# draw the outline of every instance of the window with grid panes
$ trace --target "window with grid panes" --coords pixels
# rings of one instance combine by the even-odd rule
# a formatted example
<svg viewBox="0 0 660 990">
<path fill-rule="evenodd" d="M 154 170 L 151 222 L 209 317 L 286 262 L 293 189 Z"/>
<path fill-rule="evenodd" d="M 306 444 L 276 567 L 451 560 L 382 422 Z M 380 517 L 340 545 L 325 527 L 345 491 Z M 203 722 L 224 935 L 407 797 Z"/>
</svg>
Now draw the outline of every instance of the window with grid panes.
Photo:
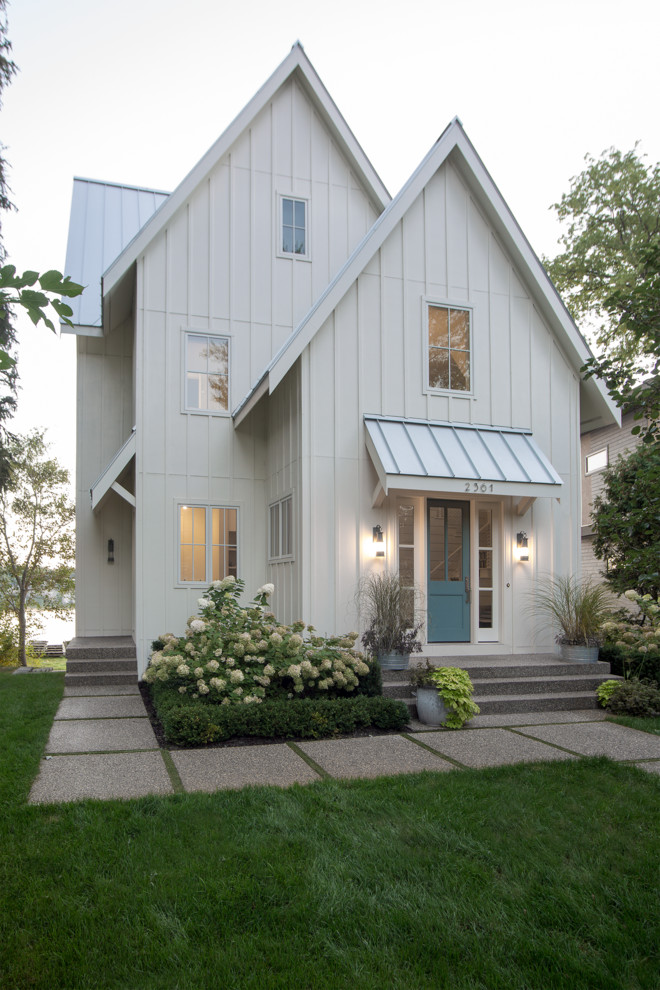
<svg viewBox="0 0 660 990">
<path fill-rule="evenodd" d="M 179 580 L 183 583 L 202 583 L 209 584 L 213 581 L 220 580 L 230 575 L 236 577 L 238 567 L 237 520 L 238 510 L 234 508 L 180 505 L 179 510 Z"/>
</svg>

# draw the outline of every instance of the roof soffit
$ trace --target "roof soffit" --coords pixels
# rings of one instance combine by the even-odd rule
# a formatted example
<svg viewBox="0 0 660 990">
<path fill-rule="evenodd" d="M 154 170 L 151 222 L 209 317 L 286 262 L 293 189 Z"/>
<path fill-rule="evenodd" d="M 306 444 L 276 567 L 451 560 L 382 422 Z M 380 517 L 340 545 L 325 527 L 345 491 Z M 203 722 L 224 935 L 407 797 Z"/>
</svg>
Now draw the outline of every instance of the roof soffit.
<svg viewBox="0 0 660 990">
<path fill-rule="evenodd" d="M 198 186 L 277 92 L 294 75 L 315 107 L 364 187 L 377 211 L 382 212 L 391 200 L 389 193 L 327 91 L 300 44 L 296 43 L 286 58 L 169 197 L 155 216 L 141 229 L 133 240 L 115 260 L 104 274 L 103 285 L 104 293 L 108 292 Z"/>
</svg>

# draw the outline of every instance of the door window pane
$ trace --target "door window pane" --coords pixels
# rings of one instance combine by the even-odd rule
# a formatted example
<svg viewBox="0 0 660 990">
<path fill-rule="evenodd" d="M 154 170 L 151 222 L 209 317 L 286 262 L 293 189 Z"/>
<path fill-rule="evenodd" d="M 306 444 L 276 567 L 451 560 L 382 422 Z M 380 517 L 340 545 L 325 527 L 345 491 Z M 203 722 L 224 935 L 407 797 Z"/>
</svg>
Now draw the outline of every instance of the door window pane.
<svg viewBox="0 0 660 990">
<path fill-rule="evenodd" d="M 461 581 L 463 577 L 463 512 L 461 508 L 447 508 L 447 538 L 448 560 L 448 581 Z"/>
<path fill-rule="evenodd" d="M 492 628 L 493 622 L 493 610 L 492 606 L 493 600 L 493 592 L 481 590 L 479 594 L 479 629 L 488 629 Z"/>
<path fill-rule="evenodd" d="M 431 581 L 445 581 L 445 511 L 443 506 L 430 506 L 429 511 L 429 568 Z"/>
</svg>

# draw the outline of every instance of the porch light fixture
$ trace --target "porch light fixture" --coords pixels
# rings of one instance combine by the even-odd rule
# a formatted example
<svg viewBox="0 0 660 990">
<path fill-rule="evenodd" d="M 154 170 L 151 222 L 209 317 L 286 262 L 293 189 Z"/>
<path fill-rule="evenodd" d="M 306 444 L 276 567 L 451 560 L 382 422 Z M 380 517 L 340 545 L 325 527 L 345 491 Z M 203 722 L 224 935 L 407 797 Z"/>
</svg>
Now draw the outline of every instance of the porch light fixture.
<svg viewBox="0 0 660 990">
<path fill-rule="evenodd" d="M 114 540 L 110 538 L 107 542 L 107 560 L 108 564 L 114 564 L 115 559 L 114 554 Z"/>
<path fill-rule="evenodd" d="M 378 558 L 385 558 L 385 548 L 384 537 L 382 528 L 379 524 L 373 527 L 373 540 L 375 555 Z"/>
<path fill-rule="evenodd" d="M 528 539 L 527 534 L 523 531 L 517 532 L 516 556 L 519 561 L 529 561 L 529 556 Z"/>
</svg>

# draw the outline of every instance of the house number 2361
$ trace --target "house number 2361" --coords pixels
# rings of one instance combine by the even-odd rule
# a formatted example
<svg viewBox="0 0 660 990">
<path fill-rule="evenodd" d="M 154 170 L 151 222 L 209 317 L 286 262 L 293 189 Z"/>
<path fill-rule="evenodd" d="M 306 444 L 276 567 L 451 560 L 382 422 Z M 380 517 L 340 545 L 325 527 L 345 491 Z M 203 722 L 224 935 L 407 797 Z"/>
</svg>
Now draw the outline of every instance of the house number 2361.
<svg viewBox="0 0 660 990">
<path fill-rule="evenodd" d="M 474 483 L 466 482 L 465 485 L 465 492 L 484 493 L 493 492 L 493 484 L 473 482 Z"/>
</svg>

